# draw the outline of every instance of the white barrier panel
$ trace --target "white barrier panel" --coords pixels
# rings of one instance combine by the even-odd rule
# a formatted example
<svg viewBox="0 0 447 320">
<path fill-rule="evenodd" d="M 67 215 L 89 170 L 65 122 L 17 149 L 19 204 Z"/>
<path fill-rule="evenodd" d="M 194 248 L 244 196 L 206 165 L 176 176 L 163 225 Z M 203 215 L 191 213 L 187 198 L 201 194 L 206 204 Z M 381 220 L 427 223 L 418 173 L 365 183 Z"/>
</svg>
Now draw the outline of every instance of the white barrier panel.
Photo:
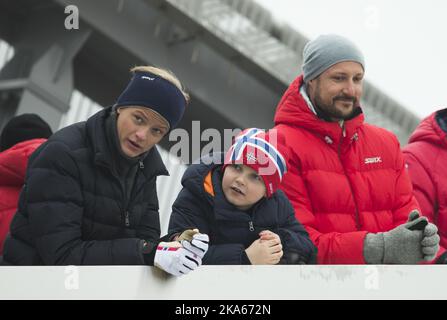
<svg viewBox="0 0 447 320">
<path fill-rule="evenodd" d="M 179 278 L 168 276 L 156 268 L 141 266 L 121 266 L 13 267 L 0 267 L 0 299 L 128 299 L 183 300 L 259 300 L 336 299 L 447 299 L 447 268 L 441 265 L 419 266 L 338 266 L 203 266 L 187 275 Z"/>
</svg>

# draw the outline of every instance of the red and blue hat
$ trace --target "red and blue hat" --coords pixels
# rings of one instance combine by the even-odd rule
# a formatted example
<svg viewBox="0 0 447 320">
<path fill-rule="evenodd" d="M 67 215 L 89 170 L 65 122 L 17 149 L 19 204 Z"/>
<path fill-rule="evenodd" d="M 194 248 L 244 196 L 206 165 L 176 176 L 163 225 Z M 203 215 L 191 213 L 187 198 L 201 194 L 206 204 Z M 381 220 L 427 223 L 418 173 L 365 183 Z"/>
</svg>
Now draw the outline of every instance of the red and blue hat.
<svg viewBox="0 0 447 320">
<path fill-rule="evenodd" d="M 235 139 L 234 143 L 226 154 L 224 162 L 224 168 L 230 164 L 241 164 L 249 166 L 259 174 L 265 183 L 267 196 L 268 197 L 275 193 L 281 183 L 283 178 L 287 171 L 287 161 L 286 163 L 287 150 L 284 136 L 275 129 L 272 129 L 267 132 L 261 129 L 255 128 L 250 128 L 241 132 Z"/>
</svg>

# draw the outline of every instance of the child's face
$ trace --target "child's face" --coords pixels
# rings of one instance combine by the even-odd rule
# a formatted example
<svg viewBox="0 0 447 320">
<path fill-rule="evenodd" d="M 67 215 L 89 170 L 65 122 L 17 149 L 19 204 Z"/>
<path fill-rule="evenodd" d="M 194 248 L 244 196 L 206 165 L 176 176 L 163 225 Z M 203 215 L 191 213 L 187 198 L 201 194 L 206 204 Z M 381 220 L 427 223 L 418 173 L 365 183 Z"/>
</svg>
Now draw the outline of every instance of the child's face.
<svg viewBox="0 0 447 320">
<path fill-rule="evenodd" d="M 233 165 L 228 165 L 224 172 L 222 183 L 222 188 L 226 199 L 240 210 L 247 210 L 262 198 L 266 193 L 266 188 L 262 177 L 258 175 L 256 171 L 245 165 L 240 165 L 237 164 Z"/>
</svg>

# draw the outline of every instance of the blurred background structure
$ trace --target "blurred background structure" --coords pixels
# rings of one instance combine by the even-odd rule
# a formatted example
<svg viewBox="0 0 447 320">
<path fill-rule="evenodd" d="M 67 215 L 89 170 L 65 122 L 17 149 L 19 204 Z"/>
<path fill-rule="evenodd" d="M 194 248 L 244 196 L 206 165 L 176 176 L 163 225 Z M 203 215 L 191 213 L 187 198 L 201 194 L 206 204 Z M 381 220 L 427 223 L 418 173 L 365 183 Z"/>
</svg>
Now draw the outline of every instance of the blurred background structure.
<svg viewBox="0 0 447 320">
<path fill-rule="evenodd" d="M 308 39 L 285 24 L 277 24 L 268 10 L 251 0 L 52 0 L 44 1 L 22 0 L 1 0 L 0 5 L 0 130 L 5 122 L 14 115 L 30 112 L 39 114 L 56 130 L 72 123 L 84 120 L 104 106 L 112 105 L 130 78 L 129 68 L 136 65 L 151 64 L 172 70 L 186 86 L 193 100 L 179 126 L 190 133 L 191 140 L 201 138 L 192 133 L 192 121 L 200 121 L 200 129 L 214 128 L 223 133 L 224 129 L 252 127 L 272 128 L 275 109 L 282 94 L 290 83 L 300 72 L 302 50 Z M 420 119 L 366 80 L 362 102 L 367 121 L 394 132 L 404 145 Z M 162 230 L 165 230 L 172 202 L 180 189 L 180 179 L 186 166 L 170 156 L 166 164 L 172 176 L 159 179 L 159 195 Z M 79 15 L 79 28 L 67 29 L 66 20 L 74 11 L 66 12 L 67 6 L 75 6 Z M 176 141 L 166 140 L 159 149 L 168 150 Z M 163 151 L 164 158 L 168 158 L 168 151 Z"/>
</svg>

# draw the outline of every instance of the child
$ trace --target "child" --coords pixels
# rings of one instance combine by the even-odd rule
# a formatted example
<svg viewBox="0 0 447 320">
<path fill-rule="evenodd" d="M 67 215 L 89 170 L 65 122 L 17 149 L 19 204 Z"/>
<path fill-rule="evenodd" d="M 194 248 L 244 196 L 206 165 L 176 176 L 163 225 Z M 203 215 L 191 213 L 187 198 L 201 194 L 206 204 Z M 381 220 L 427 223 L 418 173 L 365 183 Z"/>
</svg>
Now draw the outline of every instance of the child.
<svg viewBox="0 0 447 320">
<path fill-rule="evenodd" d="M 209 235 L 209 249 L 203 259 L 203 264 L 300 264 L 315 263 L 316 249 L 302 225 L 296 220 L 293 207 L 283 192 L 277 189 L 286 171 L 286 161 L 278 149 L 286 149 L 283 136 L 278 136 L 276 130 L 271 130 L 267 133 L 259 129 L 253 128 L 245 130 L 238 136 L 226 155 L 219 154 L 202 158 L 200 163 L 189 166 L 182 179 L 183 188 L 173 205 L 173 210 L 169 224 L 169 233 L 177 232 L 194 227 Z"/>
</svg>

